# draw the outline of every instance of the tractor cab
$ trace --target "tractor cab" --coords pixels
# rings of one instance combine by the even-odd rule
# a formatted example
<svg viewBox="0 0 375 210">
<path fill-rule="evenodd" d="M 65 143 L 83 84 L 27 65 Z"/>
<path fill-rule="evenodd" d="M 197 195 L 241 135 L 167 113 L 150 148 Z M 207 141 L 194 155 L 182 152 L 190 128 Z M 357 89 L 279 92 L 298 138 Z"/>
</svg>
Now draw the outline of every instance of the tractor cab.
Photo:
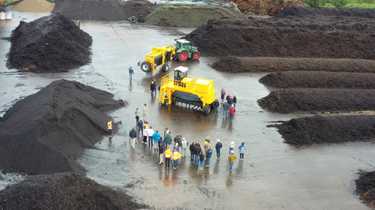
<svg viewBox="0 0 375 210">
<path fill-rule="evenodd" d="M 189 41 L 185 39 L 177 39 L 176 42 L 176 48 L 179 49 L 184 49 L 191 50 L 192 46 L 192 43 Z"/>
<path fill-rule="evenodd" d="M 175 48 L 176 46 L 176 60 L 182 62 L 184 62 L 188 60 L 194 60 L 196 61 L 200 59 L 200 53 L 197 47 L 194 47 L 191 42 L 185 39 L 176 39 Z"/>
<path fill-rule="evenodd" d="M 188 69 L 188 67 L 180 66 L 174 69 L 174 84 L 181 87 L 186 87 L 186 84 L 182 82 L 183 79 L 187 77 Z"/>
</svg>

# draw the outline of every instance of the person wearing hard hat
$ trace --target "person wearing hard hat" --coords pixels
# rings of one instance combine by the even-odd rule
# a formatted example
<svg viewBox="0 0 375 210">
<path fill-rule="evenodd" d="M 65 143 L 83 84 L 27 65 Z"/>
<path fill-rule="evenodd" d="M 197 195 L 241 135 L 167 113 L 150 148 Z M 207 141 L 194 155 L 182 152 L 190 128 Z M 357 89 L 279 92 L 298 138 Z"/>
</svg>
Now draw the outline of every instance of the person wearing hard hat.
<svg viewBox="0 0 375 210">
<path fill-rule="evenodd" d="M 171 159 L 172 155 L 172 152 L 169 146 L 168 145 L 164 153 L 165 161 L 165 165 L 168 169 L 170 166 Z"/>
<path fill-rule="evenodd" d="M 229 165 L 229 169 L 230 173 L 232 173 L 235 160 L 237 159 L 237 156 L 236 156 L 234 151 L 232 150 L 229 155 L 228 158 Z"/>
</svg>

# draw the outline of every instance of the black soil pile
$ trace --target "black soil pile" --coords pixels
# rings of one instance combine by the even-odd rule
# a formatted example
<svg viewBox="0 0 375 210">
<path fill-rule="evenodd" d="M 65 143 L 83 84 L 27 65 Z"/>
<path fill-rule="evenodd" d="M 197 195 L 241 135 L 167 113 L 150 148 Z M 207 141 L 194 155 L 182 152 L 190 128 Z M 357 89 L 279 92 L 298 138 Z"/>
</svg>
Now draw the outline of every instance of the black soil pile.
<svg viewBox="0 0 375 210">
<path fill-rule="evenodd" d="M 374 9 L 370 9 L 348 8 L 339 9 L 333 8 L 313 8 L 307 7 L 293 6 L 291 7 L 287 7 L 280 11 L 277 15 L 279 17 L 298 16 L 296 17 L 317 16 L 335 16 L 354 17 L 375 18 L 375 11 Z"/>
<path fill-rule="evenodd" d="M 261 78 L 259 81 L 266 86 L 277 88 L 342 88 L 365 89 L 375 89 L 375 74 L 371 73 L 359 73 L 337 72 L 316 72 L 306 71 L 294 72 L 290 71 L 288 72 L 279 72 L 271 73 Z"/>
<path fill-rule="evenodd" d="M 284 122 L 280 124 L 270 125 L 270 127 L 276 127 L 284 139 L 286 143 L 297 146 L 316 144 L 327 143 L 355 142 L 360 141 L 375 141 L 375 116 L 357 115 L 349 115 L 343 116 L 316 116 L 299 118 Z"/>
<path fill-rule="evenodd" d="M 374 209 L 375 207 L 375 171 L 368 172 L 364 171 L 360 171 L 359 173 L 359 177 L 356 181 L 355 179 L 356 188 L 356 192 L 360 197 L 361 201 L 362 200 L 372 208 Z"/>
<path fill-rule="evenodd" d="M 132 201 L 130 197 L 123 193 L 115 191 L 107 187 L 102 186 L 87 178 L 75 174 L 65 173 L 60 174 L 31 176 L 19 183 L 11 186 L 0 192 L 0 209 L 13 209 L 22 210 L 33 209 L 56 210 L 61 210 L 65 209 L 74 210 L 129 210 L 138 209 L 144 207 Z"/>
<path fill-rule="evenodd" d="M 328 111 L 332 112 L 345 111 L 358 111 L 375 110 L 375 89 L 281 89 L 273 91 L 267 96 L 258 100 L 258 103 L 262 108 L 272 112 L 286 113 L 299 112 L 303 112 Z"/>
<path fill-rule="evenodd" d="M 216 70 L 224 72 L 230 72 L 234 73 L 241 72 L 267 72 L 290 71 L 318 71 L 341 72 L 375 72 L 375 60 L 353 59 L 341 59 L 319 58 L 291 58 L 269 57 L 236 57 L 230 56 L 228 57 L 221 57 L 212 65 Z"/>
<path fill-rule="evenodd" d="M 0 118 L 0 168 L 4 169 L 8 172 L 18 172 L 30 174 L 42 174 L 71 171 L 83 172 L 81 167 L 75 162 L 85 148 L 90 148 L 97 142 L 101 140 L 102 136 L 108 134 L 106 124 L 110 117 L 104 112 L 124 106 L 124 102 L 120 100 L 114 100 L 112 94 L 77 82 L 64 80 L 58 80 L 50 84 L 38 92 L 19 101 Z"/>
<path fill-rule="evenodd" d="M 90 62 L 90 55 L 91 57 L 90 47 L 92 43 L 92 39 L 89 34 L 81 30 L 70 20 L 59 14 L 54 14 L 49 16 L 43 17 L 29 23 L 23 22 L 21 21 L 18 27 L 12 32 L 11 41 L 11 47 L 8 56 L 8 60 L 7 64 L 9 68 L 14 68 L 27 71 L 38 72 L 61 72 L 84 65 Z"/>
<path fill-rule="evenodd" d="M 375 46 L 375 19 L 366 18 L 338 17 L 322 16 L 314 18 L 301 18 L 297 17 L 287 18 L 254 18 L 246 20 L 240 20 L 226 19 L 208 21 L 207 24 L 201 26 L 186 36 L 187 39 L 192 41 L 195 45 L 199 47 L 204 54 L 215 56 L 225 56 L 230 55 L 258 57 L 304 57 L 327 58 L 352 58 L 375 59 L 375 51 L 373 50 Z"/>
<path fill-rule="evenodd" d="M 60 13 L 67 17 L 72 19 L 89 20 L 102 20 L 107 21 L 126 20 L 133 16 L 137 18 L 140 23 L 144 21 L 145 17 L 153 11 L 155 7 L 152 3 L 146 0 L 132 0 L 128 1 L 112 0 L 55 0 L 55 6 L 53 12 L 56 13 Z"/>
</svg>

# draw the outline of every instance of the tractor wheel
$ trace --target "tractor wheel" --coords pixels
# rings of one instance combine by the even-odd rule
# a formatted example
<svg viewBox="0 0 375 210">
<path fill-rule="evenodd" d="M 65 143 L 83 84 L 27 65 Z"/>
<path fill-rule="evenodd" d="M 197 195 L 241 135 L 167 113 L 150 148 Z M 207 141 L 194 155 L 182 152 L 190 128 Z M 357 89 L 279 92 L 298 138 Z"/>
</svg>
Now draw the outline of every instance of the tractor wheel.
<svg viewBox="0 0 375 210">
<path fill-rule="evenodd" d="M 161 70 L 164 72 L 168 72 L 170 70 L 171 66 L 171 62 L 169 61 L 167 62 L 163 65 Z"/>
<path fill-rule="evenodd" d="M 208 106 L 203 107 L 203 111 L 205 115 L 206 115 L 210 114 L 211 110 L 211 106 L 208 105 Z"/>
<path fill-rule="evenodd" d="M 151 72 L 151 65 L 150 64 L 146 62 L 142 62 L 140 66 L 141 70 L 147 73 L 150 72 Z"/>
<path fill-rule="evenodd" d="M 192 60 L 197 61 L 200 59 L 200 52 L 198 51 L 196 52 L 194 52 L 192 56 Z"/>
<path fill-rule="evenodd" d="M 188 60 L 189 54 L 188 56 L 188 52 L 184 51 L 178 54 L 178 59 L 180 62 L 184 62 Z"/>
</svg>

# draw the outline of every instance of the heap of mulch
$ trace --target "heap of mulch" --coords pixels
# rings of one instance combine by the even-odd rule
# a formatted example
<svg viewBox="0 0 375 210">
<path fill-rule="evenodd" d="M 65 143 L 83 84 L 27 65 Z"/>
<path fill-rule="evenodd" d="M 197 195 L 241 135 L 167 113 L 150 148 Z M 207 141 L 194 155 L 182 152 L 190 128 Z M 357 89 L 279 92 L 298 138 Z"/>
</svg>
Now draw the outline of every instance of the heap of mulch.
<svg viewBox="0 0 375 210">
<path fill-rule="evenodd" d="M 329 143 L 354 142 L 363 141 L 375 141 L 375 116 L 359 115 L 349 115 L 343 116 L 317 116 L 298 118 L 272 125 L 269 127 L 276 127 L 284 139 L 286 143 L 297 146 L 316 144 Z"/>
<path fill-rule="evenodd" d="M 228 56 L 226 57 L 221 57 L 213 63 L 212 67 L 218 71 L 235 73 L 242 72 L 268 72 L 291 71 L 318 71 L 341 72 L 375 72 L 375 60 L 353 59 L 342 59 L 320 58 L 298 58 L 264 57 L 242 57 Z"/>
<path fill-rule="evenodd" d="M 53 12 L 56 13 L 60 13 L 67 17 L 72 19 L 89 20 L 102 20 L 107 21 L 126 20 L 132 16 L 136 17 L 138 21 L 143 22 L 146 16 L 154 10 L 155 6 L 150 2 L 146 0 L 131 0 L 127 1 L 113 0 L 55 0 L 55 6 Z"/>
<path fill-rule="evenodd" d="M 9 68 L 15 68 L 20 70 L 36 72 L 61 72 L 84 65 L 89 63 L 91 54 L 90 47 L 92 43 L 92 39 L 89 34 L 83 31 L 72 21 L 59 14 L 52 14 L 52 15 L 40 18 L 28 23 L 21 21 L 18 27 L 12 32 L 11 41 L 11 47 L 8 56 L 8 60 L 7 64 Z"/>
<path fill-rule="evenodd" d="M 258 104 L 264 109 L 273 112 L 283 113 L 302 112 L 316 112 L 314 111 L 322 112 L 327 111 L 334 112 L 345 111 L 343 112 L 357 111 L 375 110 L 375 89 L 280 89 L 272 91 L 268 96 L 258 100 Z"/>
<path fill-rule="evenodd" d="M 359 194 L 361 200 L 363 200 L 369 207 L 374 208 L 375 208 L 375 171 L 369 171 L 371 172 L 365 171 L 360 171 L 359 174 L 359 178 L 355 180 L 356 188 L 356 193 Z"/>
<path fill-rule="evenodd" d="M 4 190 L 0 192 L 0 209 L 13 209 L 22 210 L 33 209 L 56 210 L 61 210 L 65 209 L 74 210 L 131 210 L 143 208 L 146 206 L 135 203 L 132 198 L 125 194 L 100 185 L 89 179 L 76 174 L 64 173 L 59 174 L 31 176 L 19 183 L 8 187 Z"/>
<path fill-rule="evenodd" d="M 322 72 L 302 71 L 296 72 L 290 71 L 285 72 L 277 72 L 271 73 L 261 78 L 259 81 L 266 86 L 277 88 L 342 88 L 365 89 L 375 89 L 375 74 L 371 73 L 359 73 L 337 72 Z"/>
<path fill-rule="evenodd" d="M 13 7 L 12 6 L 12 10 L 23 12 L 51 12 L 54 6 L 54 4 L 46 0 L 21 0 L 23 1 L 19 1 L 19 3 L 15 3 Z"/>
<path fill-rule="evenodd" d="M 14 106 L 10 108 L 0 120 L 0 168 L 8 172 L 14 172 L 30 174 L 44 174 L 69 171 L 84 172 L 83 168 L 75 161 L 80 156 L 85 148 L 92 148 L 104 135 L 108 135 L 107 122 L 112 119 L 105 112 L 125 106 L 125 102 L 121 100 L 114 100 L 112 94 L 74 81 L 58 80 L 50 84 L 36 93 L 25 98 L 17 102 Z"/>
<path fill-rule="evenodd" d="M 339 9 L 335 8 L 315 8 L 307 7 L 295 6 L 291 6 L 285 8 L 279 12 L 276 16 L 281 17 L 298 16 L 296 17 L 317 16 L 335 16 L 354 17 L 375 18 L 375 11 L 374 9 L 370 9 L 348 8 L 343 8 Z"/>
<path fill-rule="evenodd" d="M 218 56 L 226 56 L 231 55 L 257 57 L 292 57 L 337 58 L 351 58 L 374 59 L 375 55 L 374 46 L 375 48 L 375 19 L 367 18 L 339 17 L 322 16 L 314 18 L 298 18 L 300 17 L 282 18 L 277 17 L 269 18 L 253 18 L 245 20 L 226 19 L 214 20 L 209 21 L 192 32 L 185 37 L 199 47 L 201 51 L 207 55 Z"/>
</svg>

